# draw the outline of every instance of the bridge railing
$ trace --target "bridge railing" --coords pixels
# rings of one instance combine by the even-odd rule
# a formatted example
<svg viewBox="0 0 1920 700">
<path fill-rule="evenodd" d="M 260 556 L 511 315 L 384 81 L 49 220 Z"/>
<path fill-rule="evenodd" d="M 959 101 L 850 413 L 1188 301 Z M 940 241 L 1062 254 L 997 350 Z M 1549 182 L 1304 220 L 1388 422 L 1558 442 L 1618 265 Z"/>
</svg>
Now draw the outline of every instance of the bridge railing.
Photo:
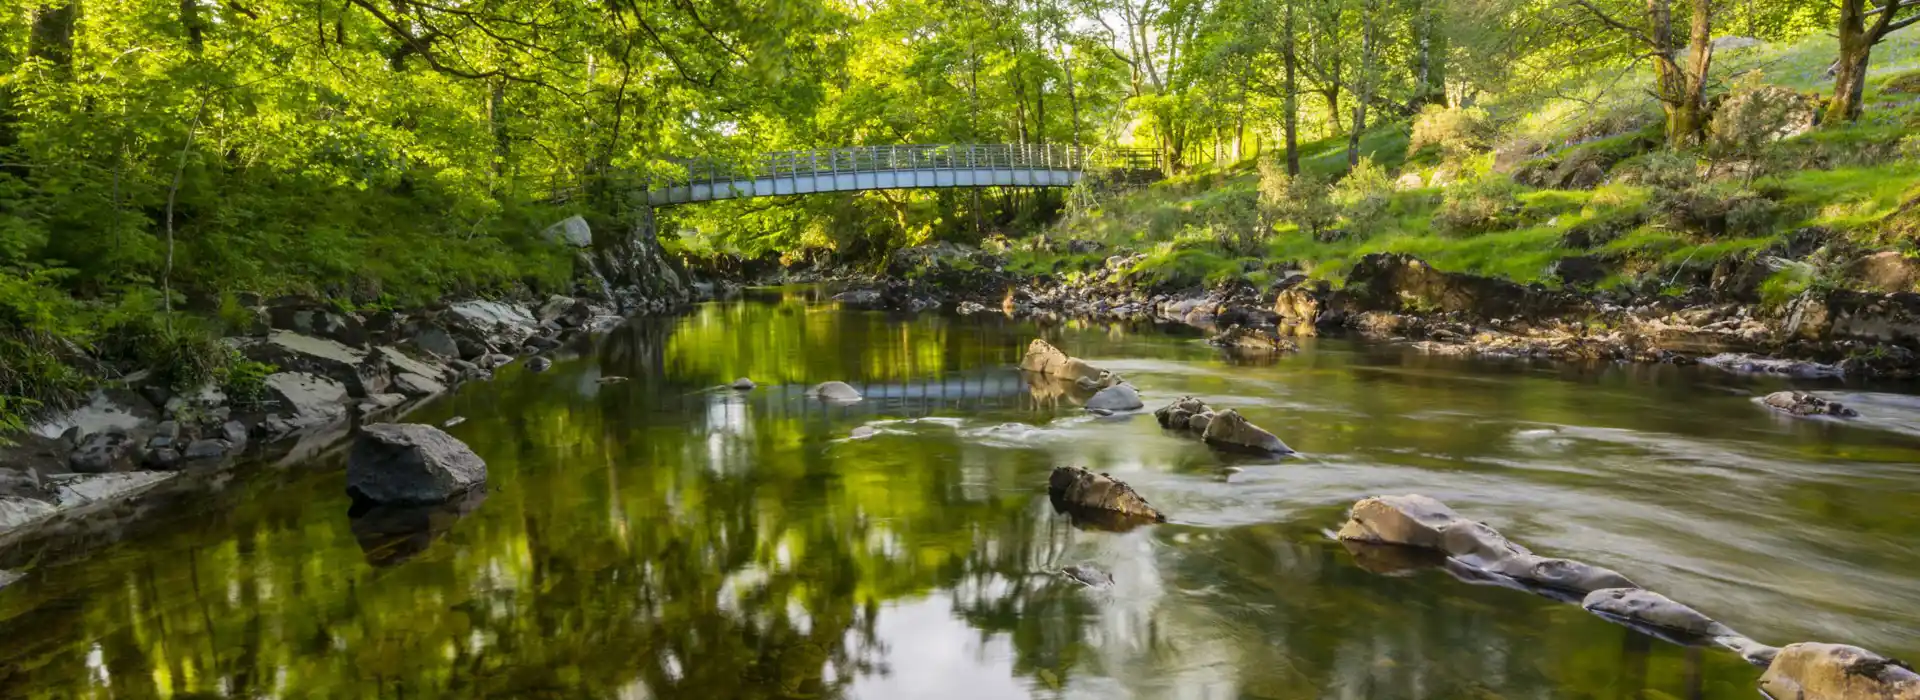
<svg viewBox="0 0 1920 700">
<path fill-rule="evenodd" d="M 669 177 L 666 181 L 653 183 L 655 188 L 810 175 L 925 170 L 1017 169 L 1082 171 L 1107 169 L 1150 170 L 1157 166 L 1157 154 L 1149 149 L 1094 148 L 1051 144 L 997 144 L 989 145 L 896 145 L 769 152 L 744 165 L 708 159 L 689 159 L 674 161 L 686 169 L 684 177 Z"/>
</svg>

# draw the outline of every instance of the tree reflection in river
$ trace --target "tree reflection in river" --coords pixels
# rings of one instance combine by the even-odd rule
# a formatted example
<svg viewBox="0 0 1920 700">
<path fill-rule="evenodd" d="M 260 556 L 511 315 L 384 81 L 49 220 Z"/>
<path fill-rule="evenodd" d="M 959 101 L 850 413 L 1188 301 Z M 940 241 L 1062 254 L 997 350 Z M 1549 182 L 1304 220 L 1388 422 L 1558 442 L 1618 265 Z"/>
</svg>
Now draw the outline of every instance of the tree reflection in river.
<svg viewBox="0 0 1920 700">
<path fill-rule="evenodd" d="M 258 470 L 151 528 L 151 534 L 71 564 L 41 569 L 0 593 L 0 697 L 593 697 L 1073 696 L 1208 697 L 1751 697 L 1754 671 L 1734 656 L 1654 642 L 1566 605 L 1507 589 L 1466 584 L 1437 571 L 1364 567 L 1324 534 L 1356 494 L 1411 485 L 1469 498 L 1531 545 L 1621 565 L 1611 546 L 1632 546 L 1630 563 L 1757 636 L 1769 631 L 1759 609 L 1843 615 L 1796 597 L 1737 607 L 1711 582 L 1657 568 L 1663 548 L 1704 547 L 1698 538 L 1651 534 L 1650 509 L 1618 508 L 1618 499 L 1649 499 L 1671 509 L 1673 484 L 1621 482 L 1605 470 L 1622 461 L 1644 479 L 1663 442 L 1687 440 L 1687 457 L 1743 465 L 1744 452 L 1707 441 L 1695 408 L 1641 415 L 1669 378 L 1525 379 L 1379 352 L 1308 351 L 1267 366 L 1219 371 L 1216 352 L 1192 341 L 1119 327 L 1067 324 L 1043 331 L 1069 353 L 1108 358 L 1158 399 L 1189 393 L 1241 408 L 1316 458 L 1270 463 L 1214 454 L 1191 438 L 1161 433 L 1150 418 L 1097 422 L 1011 369 L 1036 328 L 999 319 L 895 318 L 808 305 L 800 297 L 703 306 L 685 318 L 636 322 L 604 337 L 597 352 L 539 374 L 510 370 L 423 409 L 410 420 L 469 419 L 452 430 L 491 464 L 490 492 L 465 517 L 372 522 L 350 519 L 338 459 L 298 471 Z M 1068 462 L 1126 474 L 1175 521 L 1120 533 L 1077 528 L 1046 503 L 1046 470 Z M 1809 518 L 1867 538 L 1857 554 L 1874 580 L 1899 580 L 1905 566 L 1873 543 L 1916 533 L 1893 481 L 1875 495 L 1826 481 L 1774 490 L 1794 500 L 1853 503 L 1846 515 Z M 803 397 L 806 386 L 826 379 L 854 382 L 870 399 L 831 407 Z M 1881 437 L 1850 435 L 1833 448 L 1895 460 L 1914 452 Z M 1596 540 L 1531 504 L 1549 500 L 1620 535 Z M 1066 565 L 1093 565 L 1114 575 L 1110 588 L 1085 588 L 1053 574 Z M 1704 567 L 1811 559 L 1721 552 Z M 1515 437 L 1546 421 L 1570 427 L 1539 439 Z M 750 393 L 717 388 L 743 375 L 763 385 Z M 874 428 L 871 440 L 847 439 L 854 426 Z"/>
</svg>

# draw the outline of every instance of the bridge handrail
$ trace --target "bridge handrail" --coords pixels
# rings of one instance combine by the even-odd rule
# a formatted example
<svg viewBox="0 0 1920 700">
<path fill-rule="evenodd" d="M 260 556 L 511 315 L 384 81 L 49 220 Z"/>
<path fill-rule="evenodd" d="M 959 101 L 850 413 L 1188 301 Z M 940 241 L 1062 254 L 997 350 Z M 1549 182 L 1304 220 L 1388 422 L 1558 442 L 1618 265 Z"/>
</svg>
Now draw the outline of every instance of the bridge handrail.
<svg viewBox="0 0 1920 700">
<path fill-rule="evenodd" d="M 710 159 L 684 159 L 673 161 L 688 169 L 685 178 L 671 178 L 654 186 L 672 187 L 807 175 L 886 172 L 917 170 L 1004 169 L 1038 169 L 1079 171 L 1107 169 L 1150 170 L 1157 166 L 1157 153 L 1150 149 L 1092 147 L 1051 144 L 945 144 L 871 146 L 766 152 L 744 167 Z"/>
</svg>

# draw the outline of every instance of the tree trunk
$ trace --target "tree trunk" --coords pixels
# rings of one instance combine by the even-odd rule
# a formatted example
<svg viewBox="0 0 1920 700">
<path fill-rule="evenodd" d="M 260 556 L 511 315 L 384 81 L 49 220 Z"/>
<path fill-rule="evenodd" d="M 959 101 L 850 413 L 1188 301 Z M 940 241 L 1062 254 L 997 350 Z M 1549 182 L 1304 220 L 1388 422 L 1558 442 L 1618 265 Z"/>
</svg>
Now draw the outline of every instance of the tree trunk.
<svg viewBox="0 0 1920 700">
<path fill-rule="evenodd" d="M 1670 0 L 1647 0 L 1647 13 L 1658 92 L 1666 117 L 1666 135 L 1670 148 L 1683 148 L 1696 144 L 1705 132 L 1707 117 L 1704 102 L 1706 82 L 1712 59 L 1711 30 L 1712 0 L 1697 0 L 1694 4 L 1685 66 L 1678 63 L 1676 57 L 1681 48 L 1675 39 Z"/>
<path fill-rule="evenodd" d="M 1838 25 L 1839 59 L 1834 68 L 1834 94 L 1826 116 L 1826 123 L 1837 125 L 1857 120 L 1863 109 L 1864 82 L 1872 46 L 1865 23 L 1867 0 L 1842 0 Z"/>
<path fill-rule="evenodd" d="M 193 54 L 198 55 L 203 53 L 205 22 L 201 15 L 198 0 L 179 0 L 179 20 L 187 35 L 189 48 Z"/>
<path fill-rule="evenodd" d="M 1286 37 L 1283 58 L 1284 67 L 1283 126 L 1288 175 L 1298 175 L 1300 171 L 1298 147 L 1298 94 L 1297 71 L 1298 58 L 1297 45 L 1294 35 L 1294 10 L 1295 0 L 1286 0 L 1283 30 Z"/>
<path fill-rule="evenodd" d="M 1348 163 L 1350 168 L 1357 167 L 1360 158 L 1359 150 L 1362 134 L 1366 128 L 1368 102 L 1371 96 L 1371 83 L 1373 78 L 1375 46 L 1374 28 L 1377 9 L 1375 0 L 1368 0 L 1363 10 L 1362 47 L 1361 62 L 1355 81 L 1354 117 L 1348 144 Z"/>
<path fill-rule="evenodd" d="M 73 57 L 74 40 L 73 34 L 80 8 L 79 0 L 57 1 L 34 9 L 29 44 L 29 56 L 42 59 L 55 66 L 57 75 L 66 75 L 70 73 Z"/>
<path fill-rule="evenodd" d="M 510 156 L 510 138 L 507 126 L 507 117 L 505 107 L 505 81 L 497 78 L 492 81 L 487 112 L 489 127 L 494 143 L 492 172 L 496 181 L 495 191 L 506 191 L 499 183 L 505 176 L 507 163 Z"/>
</svg>

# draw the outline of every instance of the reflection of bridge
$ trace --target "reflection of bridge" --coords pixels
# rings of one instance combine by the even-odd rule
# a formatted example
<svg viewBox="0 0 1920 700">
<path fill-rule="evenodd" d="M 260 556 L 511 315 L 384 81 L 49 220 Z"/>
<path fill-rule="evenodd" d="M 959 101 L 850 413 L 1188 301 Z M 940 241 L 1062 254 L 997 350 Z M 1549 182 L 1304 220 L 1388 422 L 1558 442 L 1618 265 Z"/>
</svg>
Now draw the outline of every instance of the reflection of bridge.
<svg viewBox="0 0 1920 700">
<path fill-rule="evenodd" d="M 686 175 L 647 188 L 647 204 L 661 206 L 738 198 L 871 190 L 1006 186 L 1029 187 L 1068 187 L 1082 180 L 1089 171 L 1117 171 L 1131 178 L 1155 175 L 1156 153 L 1147 149 L 1105 149 L 1039 144 L 1012 145 L 931 145 L 875 146 L 766 153 L 746 166 L 706 160 L 685 162 Z"/>
</svg>

